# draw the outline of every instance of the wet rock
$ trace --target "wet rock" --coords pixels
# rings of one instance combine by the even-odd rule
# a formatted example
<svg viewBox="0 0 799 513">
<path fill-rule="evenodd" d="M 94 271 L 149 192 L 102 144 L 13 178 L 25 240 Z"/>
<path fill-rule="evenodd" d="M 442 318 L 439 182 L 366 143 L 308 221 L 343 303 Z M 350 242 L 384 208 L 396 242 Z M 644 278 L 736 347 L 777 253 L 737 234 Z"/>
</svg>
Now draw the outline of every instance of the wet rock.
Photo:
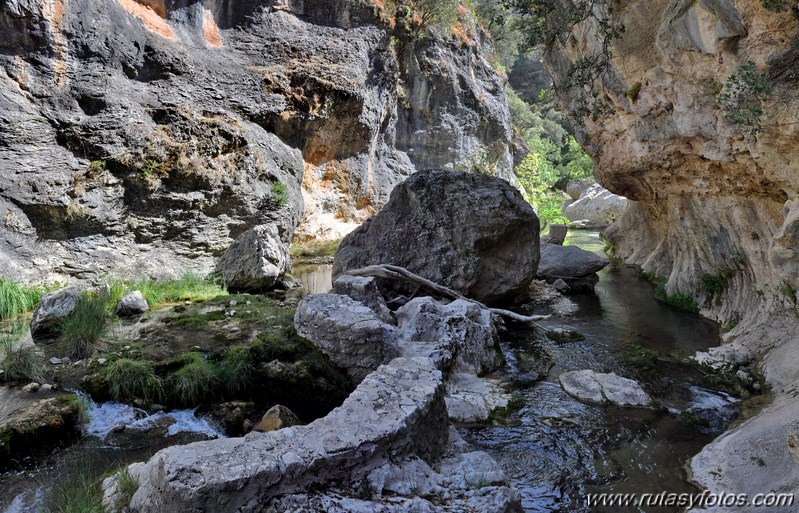
<svg viewBox="0 0 799 513">
<path fill-rule="evenodd" d="M 280 405 L 275 405 L 266 412 L 258 423 L 253 427 L 253 431 L 262 432 L 269 432 L 284 428 L 302 424 L 297 417 L 291 410 L 284 406 Z"/>
<path fill-rule="evenodd" d="M 562 328 L 555 328 L 546 332 L 549 339 L 559 343 L 572 342 L 585 340 L 585 336 L 578 332 L 573 330 Z"/>
<path fill-rule="evenodd" d="M 81 299 L 81 294 L 77 287 L 71 286 L 44 295 L 35 309 L 31 321 L 31 334 L 34 336 L 52 334 L 65 319 L 74 311 Z"/>
<path fill-rule="evenodd" d="M 344 295 L 362 303 L 376 313 L 385 322 L 389 324 L 395 324 L 396 322 L 394 315 L 388 308 L 378 288 L 376 279 L 369 277 L 356 277 L 345 274 L 338 277 L 333 284 L 332 293 Z"/>
<path fill-rule="evenodd" d="M 577 200 L 565 206 L 563 210 L 563 215 L 571 221 L 587 221 L 585 227 L 600 227 L 610 225 L 622 216 L 627 206 L 628 200 L 605 189 L 600 184 L 593 184 Z"/>
<path fill-rule="evenodd" d="M 478 423 L 487 420 L 495 409 L 507 407 L 512 398 L 500 385 L 498 381 L 479 377 L 470 372 L 455 372 L 448 377 L 446 384 L 446 401 L 449 418 L 454 422 L 463 423 Z"/>
<path fill-rule="evenodd" d="M 541 243 L 541 259 L 538 269 L 538 276 L 550 283 L 560 280 L 566 283 L 571 291 L 586 289 L 593 290 L 593 285 L 598 282 L 597 272 L 607 266 L 610 262 L 596 254 L 582 249 L 576 246 L 561 246 L 553 244 Z"/>
<path fill-rule="evenodd" d="M 692 358 L 701 365 L 705 365 L 717 371 L 731 372 L 742 366 L 746 365 L 753 360 L 753 355 L 748 351 L 733 345 L 724 345 L 710 348 L 707 352 L 697 352 Z"/>
<path fill-rule="evenodd" d="M 143 314 L 149 311 L 149 306 L 141 291 L 136 290 L 129 293 L 122 297 L 117 308 L 117 314 L 121 317 L 131 317 Z"/>
<path fill-rule="evenodd" d="M 416 174 L 395 188 L 388 202 L 382 210 L 344 238 L 336 254 L 333 271 L 335 278 L 349 270 L 375 264 L 391 264 L 401 266 L 428 279 L 456 290 L 465 295 L 489 304 L 513 300 L 525 294 L 538 266 L 539 222 L 533 210 L 517 190 L 501 179 L 478 174 L 440 171 L 424 171 Z M 401 293 L 404 287 L 386 280 L 380 280 L 381 286 Z"/>
<path fill-rule="evenodd" d="M 276 226 L 270 224 L 253 227 L 237 238 L 218 262 L 215 272 L 228 289 L 234 292 L 260 292 L 273 288 L 290 268 L 290 259 L 288 247 L 281 239 Z"/>
<path fill-rule="evenodd" d="M 229 401 L 212 406 L 209 412 L 210 416 L 223 428 L 225 433 L 229 436 L 242 436 L 250 430 L 245 428 L 251 425 L 250 419 L 254 416 L 257 406 L 254 402 L 244 401 Z"/>
<path fill-rule="evenodd" d="M 538 372 L 534 371 L 531 371 L 522 373 L 513 376 L 512 381 L 513 385 L 520 388 L 529 388 L 541 381 L 542 377 Z"/>
<path fill-rule="evenodd" d="M 624 407 L 631 406 L 650 406 L 653 402 L 651 398 L 636 381 L 618 376 L 614 373 L 599 373 L 589 370 L 567 372 L 560 375 L 559 380 L 562 387 L 568 394 L 582 401 L 604 404 L 608 403 Z"/>
<path fill-rule="evenodd" d="M 399 351 L 396 345 L 396 328 L 386 323 L 371 309 L 347 296 L 332 294 L 318 294 L 306 296 L 297 307 L 294 323 L 299 335 L 308 339 L 331 359 L 333 363 L 346 370 L 355 383 L 359 383 L 380 365 L 399 355 Z"/>
<path fill-rule="evenodd" d="M 568 232 L 568 227 L 563 224 L 550 224 L 548 233 L 541 237 L 541 243 L 548 243 L 558 245 L 563 245 Z"/>
</svg>

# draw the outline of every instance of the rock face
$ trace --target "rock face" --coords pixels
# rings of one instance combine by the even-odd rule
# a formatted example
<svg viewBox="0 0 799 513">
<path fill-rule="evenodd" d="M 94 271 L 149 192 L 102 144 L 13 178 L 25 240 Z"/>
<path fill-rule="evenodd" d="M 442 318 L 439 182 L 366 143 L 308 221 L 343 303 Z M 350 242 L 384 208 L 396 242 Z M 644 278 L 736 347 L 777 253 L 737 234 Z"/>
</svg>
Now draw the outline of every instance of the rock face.
<svg viewBox="0 0 799 513">
<path fill-rule="evenodd" d="M 126 317 L 140 315 L 149 311 L 149 306 L 141 291 L 136 290 L 129 293 L 122 297 L 117 308 L 117 316 Z"/>
<path fill-rule="evenodd" d="M 237 292 L 261 292 L 274 287 L 290 268 L 291 264 L 288 247 L 280 238 L 276 227 L 272 225 L 261 225 L 250 229 L 236 239 L 224 254 L 217 264 L 215 272 L 230 291 Z"/>
<path fill-rule="evenodd" d="M 63 321 L 74 311 L 81 299 L 81 293 L 76 287 L 72 286 L 58 290 L 43 295 L 35 309 L 31 321 L 31 334 L 35 336 L 53 333 Z"/>
<path fill-rule="evenodd" d="M 701 306 L 701 313 L 723 324 L 734 318 L 740 321 L 724 338 L 743 351 L 761 356 L 766 378 L 778 397 L 774 405 L 707 447 L 693 462 L 694 480 L 714 492 L 757 493 L 760 485 L 770 490 L 794 492 L 799 486 L 799 468 L 795 465 L 751 465 L 759 446 L 786 455 L 786 427 L 799 410 L 799 405 L 781 393 L 794 389 L 797 377 L 795 365 L 797 328 L 795 290 L 799 289 L 799 268 L 796 257 L 799 248 L 799 175 L 793 172 L 799 164 L 799 148 L 796 144 L 796 88 L 793 72 L 799 53 L 793 42 L 799 33 L 799 22 L 788 9 L 778 11 L 761 2 L 738 0 L 675 3 L 665 0 L 648 2 L 627 2 L 616 6 L 607 22 L 623 24 L 626 30 L 612 45 L 612 58 L 600 84 L 595 84 L 600 115 L 584 117 L 578 127 L 578 138 L 596 161 L 597 179 L 607 189 L 632 200 L 621 219 L 605 233 L 616 245 L 616 255 L 666 278 L 665 293 L 691 295 Z M 574 61 L 602 50 L 588 21 L 573 32 L 574 37 L 553 38 L 547 53 L 548 66 L 560 84 Z M 722 290 L 705 291 L 701 284 L 703 276 L 727 275 Z M 580 105 L 578 93 L 562 95 L 563 105 L 573 111 Z M 751 78 L 744 90 L 736 89 L 731 78 L 748 74 Z M 740 114 L 762 108 L 764 116 L 747 119 Z M 752 91 L 760 86 L 770 90 L 764 102 Z M 717 101 L 717 93 L 730 96 L 729 101 Z"/>
<path fill-rule="evenodd" d="M 542 243 L 538 273 L 539 277 L 551 283 L 561 280 L 567 285 L 569 290 L 592 289 L 598 280 L 596 273 L 609 264 L 607 260 L 592 252 L 584 250 L 576 246 L 564 246 L 546 243 Z"/>
<path fill-rule="evenodd" d="M 485 453 L 468 453 L 456 433 L 451 436 L 445 411 L 443 375 L 425 359 L 400 359 L 380 367 L 365 379 L 343 404 L 325 417 L 305 426 L 296 426 L 268 433 L 251 433 L 245 437 L 196 443 L 162 450 L 146 463 L 133 464 L 128 470 L 139 484 L 128 505 L 130 512 L 178 510 L 213 511 L 217 513 L 333 509 L 340 508 L 347 511 L 406 511 L 410 503 L 426 511 L 446 511 L 450 506 L 466 510 L 490 504 L 496 506 L 491 511 L 520 511 L 518 494 L 504 486 L 504 475 Z M 104 483 L 106 504 L 114 504 L 118 491 L 114 477 Z M 330 482 L 338 483 L 334 490 L 299 494 L 303 488 Z M 383 493 L 400 499 L 380 504 Z M 463 473 L 467 466 L 475 473 Z"/>
<path fill-rule="evenodd" d="M 84 0 L 54 4 L 35 0 L 4 2 L 0 8 L 0 66 L 0 143 L 5 150 L 0 165 L 0 273 L 16 280 L 88 280 L 111 271 L 117 274 L 179 275 L 187 269 L 206 274 L 233 240 L 253 226 L 272 225 L 286 244 L 306 211 L 301 236 L 340 237 L 384 203 L 392 187 L 419 168 L 458 164 L 476 152 L 485 152 L 498 174 L 510 178 L 512 137 L 502 78 L 483 56 L 488 39 L 468 13 L 460 16 L 458 37 L 412 39 L 377 3 L 365 0 L 169 2 L 158 0 Z"/>
<path fill-rule="evenodd" d="M 649 406 L 653 403 L 651 398 L 636 381 L 618 376 L 614 373 L 598 373 L 588 370 L 566 372 L 560 375 L 559 380 L 562 387 L 568 394 L 580 400 L 600 404 L 611 404 L 622 407 L 643 406 Z"/>
<path fill-rule="evenodd" d="M 605 227 L 620 219 L 628 204 L 628 200 L 605 189 L 600 184 L 593 184 L 575 201 L 567 203 L 563 209 L 563 215 L 571 221 L 587 221 L 585 227 Z"/>
<path fill-rule="evenodd" d="M 385 207 L 344 239 L 336 254 L 333 271 L 335 277 L 349 270 L 375 264 L 391 264 L 401 266 L 428 279 L 486 303 L 495 303 L 512 300 L 524 293 L 534 277 L 538 264 L 539 222 L 533 210 L 523 199 L 519 192 L 503 180 L 482 175 L 441 171 L 419 172 L 396 187 Z"/>
</svg>

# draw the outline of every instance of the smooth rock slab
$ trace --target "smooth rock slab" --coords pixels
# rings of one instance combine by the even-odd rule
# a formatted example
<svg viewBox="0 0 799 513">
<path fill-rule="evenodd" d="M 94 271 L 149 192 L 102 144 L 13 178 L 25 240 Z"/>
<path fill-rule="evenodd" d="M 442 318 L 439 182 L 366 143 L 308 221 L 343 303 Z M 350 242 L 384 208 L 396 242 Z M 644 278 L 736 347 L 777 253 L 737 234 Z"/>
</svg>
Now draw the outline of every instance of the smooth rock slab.
<svg viewBox="0 0 799 513">
<path fill-rule="evenodd" d="M 567 393 L 578 400 L 601 404 L 613 404 L 617 406 L 626 407 L 638 406 L 643 407 L 651 406 L 653 401 L 649 395 L 643 390 L 638 382 L 630 379 L 621 377 L 613 373 L 600 373 L 590 370 L 568 372 L 561 374 L 559 378 L 560 384 Z"/>
</svg>

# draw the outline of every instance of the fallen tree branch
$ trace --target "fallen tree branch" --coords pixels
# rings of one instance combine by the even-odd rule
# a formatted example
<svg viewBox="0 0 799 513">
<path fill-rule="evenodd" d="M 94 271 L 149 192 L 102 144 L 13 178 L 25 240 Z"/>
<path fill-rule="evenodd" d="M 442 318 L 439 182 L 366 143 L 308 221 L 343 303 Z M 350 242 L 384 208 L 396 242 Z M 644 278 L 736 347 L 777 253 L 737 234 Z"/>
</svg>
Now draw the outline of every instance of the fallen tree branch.
<svg viewBox="0 0 799 513">
<path fill-rule="evenodd" d="M 399 266 L 384 264 L 379 264 L 346 271 L 347 275 L 380 278 L 409 282 L 425 288 L 442 297 L 452 300 L 464 300 L 475 304 L 499 316 L 506 317 L 515 321 L 532 324 L 545 331 L 549 331 L 535 321 L 548 320 L 552 316 L 546 315 L 527 316 L 503 309 L 491 308 L 476 300 L 469 298 L 454 290 L 436 283 Z"/>
</svg>

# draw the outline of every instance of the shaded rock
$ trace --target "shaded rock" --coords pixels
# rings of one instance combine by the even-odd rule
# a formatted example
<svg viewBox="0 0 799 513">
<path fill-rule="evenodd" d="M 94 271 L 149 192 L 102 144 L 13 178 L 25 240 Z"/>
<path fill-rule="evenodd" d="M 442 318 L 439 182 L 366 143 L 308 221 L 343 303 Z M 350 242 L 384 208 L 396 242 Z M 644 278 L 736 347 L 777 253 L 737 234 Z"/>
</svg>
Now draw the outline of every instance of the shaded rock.
<svg viewBox="0 0 799 513">
<path fill-rule="evenodd" d="M 271 224 L 257 226 L 250 229 L 236 239 L 218 262 L 215 272 L 230 291 L 235 292 L 260 292 L 273 288 L 290 268 L 290 260 L 288 246 L 280 239 L 277 227 Z"/>
<path fill-rule="evenodd" d="M 149 306 L 141 291 L 136 290 L 128 293 L 121 299 L 117 308 L 117 315 L 124 317 L 131 317 L 143 314 L 149 311 Z"/>
<path fill-rule="evenodd" d="M 578 332 L 573 330 L 562 328 L 555 328 L 546 332 L 547 336 L 550 340 L 561 343 L 565 342 L 569 342 L 580 341 L 585 340 L 585 336 Z"/>
<path fill-rule="evenodd" d="M 302 424 L 297 417 L 291 410 L 281 405 L 275 405 L 268 410 L 257 424 L 253 427 L 253 431 L 262 432 L 269 432 L 284 428 Z"/>
<path fill-rule="evenodd" d="M 498 381 L 479 377 L 470 372 L 455 372 L 448 377 L 446 384 L 447 395 L 445 399 L 449 417 L 453 422 L 466 423 L 473 423 L 482 422 L 489 418 L 494 409 L 507 407 L 512 397 L 509 393 L 502 388 Z"/>
<path fill-rule="evenodd" d="M 31 382 L 23 387 L 21 391 L 28 393 L 34 393 L 38 392 L 42 385 L 36 382 Z"/>
<path fill-rule="evenodd" d="M 347 296 L 363 304 L 368 307 L 374 312 L 385 322 L 389 324 L 395 324 L 396 322 L 394 315 L 388 308 L 378 288 L 376 279 L 371 277 L 357 277 L 344 274 L 338 277 L 333 284 L 332 293 Z"/>
<path fill-rule="evenodd" d="M 336 277 L 350 270 L 374 264 L 391 264 L 401 266 L 428 279 L 454 289 L 468 296 L 489 304 L 512 300 L 524 294 L 535 275 L 538 264 L 539 222 L 533 210 L 517 190 L 503 180 L 485 175 L 442 171 L 426 171 L 417 173 L 394 189 L 388 202 L 380 212 L 344 238 L 336 254 L 333 272 Z M 396 290 L 403 290 L 395 283 L 380 281 L 381 285 Z"/>
<path fill-rule="evenodd" d="M 550 224 L 548 233 L 544 236 L 541 237 L 541 243 L 547 243 L 559 245 L 563 245 L 568 232 L 568 227 L 563 224 L 559 224 Z"/>
<path fill-rule="evenodd" d="M 386 323 L 371 309 L 347 296 L 332 294 L 307 295 L 299 304 L 296 311 L 294 322 L 298 334 L 306 338 L 328 356 L 334 364 L 346 370 L 355 383 L 359 383 L 380 365 L 399 355 L 395 340 L 396 336 L 396 328 Z"/>
<path fill-rule="evenodd" d="M 219 425 L 223 427 L 225 433 L 229 436 L 241 436 L 245 434 L 252 425 L 251 420 L 254 417 L 257 406 L 254 402 L 244 401 L 229 401 L 212 406 L 208 413 Z"/>
<path fill-rule="evenodd" d="M 618 376 L 614 373 L 599 373 L 589 370 L 567 372 L 560 375 L 559 380 L 562 387 L 568 394 L 582 401 L 604 404 L 610 403 L 619 406 L 650 406 L 653 402 L 651 398 L 636 381 Z"/>
<path fill-rule="evenodd" d="M 397 342 L 402 355 L 407 357 L 424 356 L 431 358 L 441 370 L 457 369 L 475 374 L 480 374 L 496 369 L 501 363 L 498 351 L 499 339 L 489 311 L 472 302 L 460 300 L 445 304 L 428 297 L 414 299 L 396 311 L 398 326 Z"/>
<path fill-rule="evenodd" d="M 627 198 L 611 193 L 598 184 L 593 184 L 577 200 L 565 206 L 562 214 L 571 221 L 588 221 L 583 225 L 587 227 L 600 227 L 609 225 L 619 219 L 626 209 L 628 202 Z"/>
<path fill-rule="evenodd" d="M 52 334 L 65 319 L 74 311 L 81 299 L 81 293 L 76 287 L 72 286 L 44 294 L 35 309 L 31 321 L 31 334 L 35 336 L 39 335 Z"/>
<path fill-rule="evenodd" d="M 594 284 L 598 282 L 597 272 L 608 265 L 609 261 L 592 252 L 584 250 L 576 246 L 563 246 L 541 243 L 541 259 L 538 270 L 539 277 L 551 283 L 561 280 L 567 284 L 569 290 L 592 289 Z"/>
</svg>

